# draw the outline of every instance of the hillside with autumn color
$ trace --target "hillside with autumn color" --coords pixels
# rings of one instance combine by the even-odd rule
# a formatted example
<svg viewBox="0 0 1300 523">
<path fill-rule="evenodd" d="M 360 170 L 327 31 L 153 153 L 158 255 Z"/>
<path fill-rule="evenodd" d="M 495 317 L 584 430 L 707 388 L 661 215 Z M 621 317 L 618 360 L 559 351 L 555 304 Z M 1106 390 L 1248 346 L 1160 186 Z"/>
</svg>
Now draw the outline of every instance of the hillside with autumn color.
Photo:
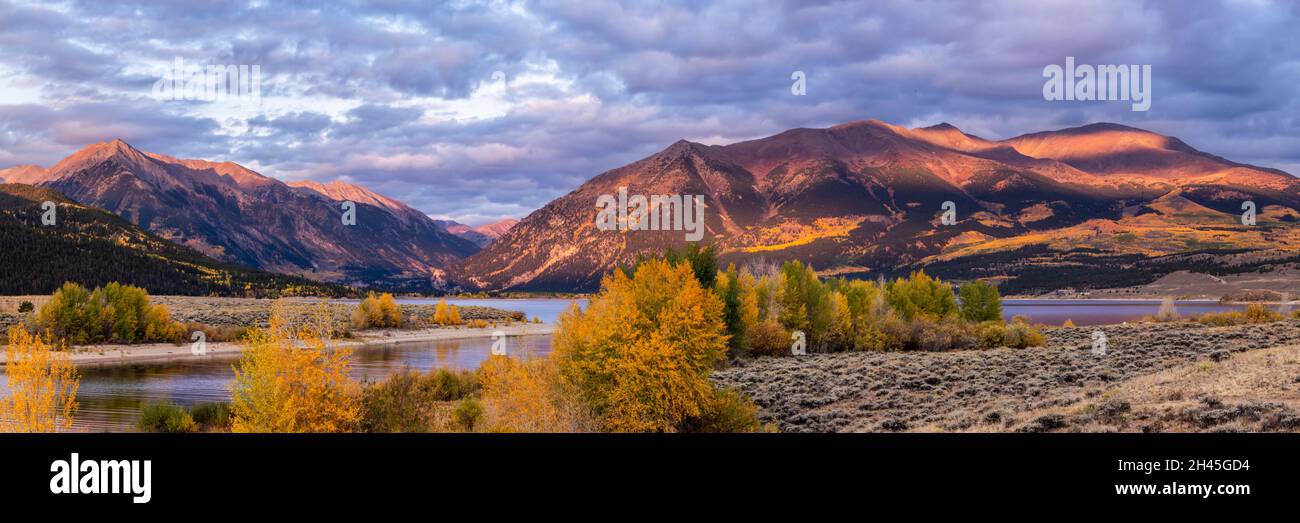
<svg viewBox="0 0 1300 523">
<path fill-rule="evenodd" d="M 794 129 L 770 137 L 720 146 L 680 141 L 654 155 L 601 174 L 522 220 L 488 247 L 457 264 L 454 277 L 461 284 L 484 289 L 584 290 L 593 288 L 604 272 L 665 248 L 686 244 L 682 231 L 608 231 L 595 228 L 597 199 L 626 187 L 629 194 L 702 195 L 706 206 L 703 242 L 714 246 L 724 262 L 777 262 L 796 259 L 811 263 L 821 273 L 873 278 L 922 268 L 949 278 L 999 279 L 1007 290 L 1034 292 L 1065 286 L 1102 287 L 1143 284 L 1175 270 L 1250 270 L 1299 261 L 1300 180 L 1279 170 L 1241 164 L 1194 149 L 1178 139 L 1127 126 L 1102 123 L 993 141 L 969 134 L 947 123 L 913 130 L 870 119 L 822 129 Z M 1243 203 L 1250 201 L 1257 210 L 1256 225 L 1242 225 Z M 953 202 L 956 222 L 946 226 L 941 220 L 944 202 Z"/>
</svg>

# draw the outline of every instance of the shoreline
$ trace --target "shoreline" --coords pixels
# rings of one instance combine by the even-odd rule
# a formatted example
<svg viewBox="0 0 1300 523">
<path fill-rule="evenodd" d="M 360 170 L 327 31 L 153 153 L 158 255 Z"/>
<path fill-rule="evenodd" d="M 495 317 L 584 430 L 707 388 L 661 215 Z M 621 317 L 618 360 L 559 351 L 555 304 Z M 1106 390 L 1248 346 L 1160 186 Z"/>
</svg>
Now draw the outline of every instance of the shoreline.
<svg viewBox="0 0 1300 523">
<path fill-rule="evenodd" d="M 178 361 L 231 360 L 238 358 L 242 351 L 242 342 L 214 342 L 206 344 L 206 354 L 198 355 L 191 353 L 189 344 L 156 343 L 131 345 L 115 344 L 71 346 L 69 352 L 71 363 L 75 366 L 107 366 Z M 528 324 L 479 328 L 441 328 L 412 330 L 392 329 L 377 329 L 363 332 L 353 339 L 333 340 L 334 346 L 340 348 L 365 349 L 404 344 L 466 339 L 490 338 L 495 331 L 503 331 L 507 337 L 553 334 L 554 324 Z M 0 360 L 0 369 L 4 368 L 4 361 Z"/>
</svg>

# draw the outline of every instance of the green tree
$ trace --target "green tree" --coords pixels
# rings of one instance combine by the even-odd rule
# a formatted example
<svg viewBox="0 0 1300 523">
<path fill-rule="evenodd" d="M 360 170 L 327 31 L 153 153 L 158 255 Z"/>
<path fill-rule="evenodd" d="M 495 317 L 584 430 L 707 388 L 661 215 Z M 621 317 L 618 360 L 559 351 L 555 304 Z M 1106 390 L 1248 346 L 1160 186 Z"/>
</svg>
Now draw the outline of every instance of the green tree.
<svg viewBox="0 0 1300 523">
<path fill-rule="evenodd" d="M 829 289 L 821 283 L 812 267 L 807 266 L 796 260 L 783 264 L 780 273 L 781 284 L 779 300 L 780 305 L 779 320 L 787 329 L 804 331 L 810 344 L 821 345 L 825 343 L 834 319 Z"/>
<path fill-rule="evenodd" d="M 960 317 L 965 320 L 974 322 L 993 321 L 1001 321 L 1002 317 L 1001 296 L 996 286 L 982 281 L 975 281 L 962 285 L 959 290 L 960 302 Z"/>
<path fill-rule="evenodd" d="M 671 264 L 685 263 L 689 264 L 696 279 L 702 288 L 709 289 L 714 288 L 718 271 L 718 264 L 715 251 L 712 246 L 701 247 L 696 243 L 692 243 L 680 253 L 671 247 L 666 250 L 663 260 Z"/>
<path fill-rule="evenodd" d="M 733 357 L 741 357 L 745 355 L 747 326 L 745 322 L 742 297 L 742 282 L 735 265 L 731 263 L 725 273 L 718 274 L 717 287 L 717 293 L 724 303 L 723 320 L 726 326 L 727 332 L 730 336 L 729 343 L 729 355 Z"/>
<path fill-rule="evenodd" d="M 908 279 L 899 278 L 887 285 L 886 292 L 888 303 L 905 319 L 909 321 L 921 315 L 940 318 L 956 315 L 958 309 L 955 295 L 950 285 L 927 275 L 921 270 L 912 273 Z"/>
</svg>

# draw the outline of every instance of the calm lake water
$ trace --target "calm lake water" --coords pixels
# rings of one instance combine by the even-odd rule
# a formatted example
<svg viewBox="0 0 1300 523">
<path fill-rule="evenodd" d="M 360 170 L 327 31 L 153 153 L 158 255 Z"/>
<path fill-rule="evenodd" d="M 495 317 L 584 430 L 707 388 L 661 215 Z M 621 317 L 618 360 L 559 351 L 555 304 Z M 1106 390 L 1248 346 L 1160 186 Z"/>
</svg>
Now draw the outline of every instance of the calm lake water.
<svg viewBox="0 0 1300 523">
<path fill-rule="evenodd" d="M 1159 310 L 1161 302 L 1152 300 L 1029 300 L 1003 300 L 1003 316 L 1008 319 L 1018 315 L 1029 317 L 1034 323 L 1058 326 L 1068 319 L 1078 326 L 1122 323 L 1128 321 L 1137 321 L 1147 316 L 1155 315 Z M 1244 309 L 1245 305 L 1227 305 L 1212 301 L 1181 301 L 1176 303 L 1177 312 L 1184 317 L 1212 312 Z"/>
<path fill-rule="evenodd" d="M 78 398 L 80 407 L 75 426 L 76 430 L 92 432 L 134 430 L 135 420 L 142 405 L 153 402 L 171 402 L 187 406 L 206 401 L 229 401 L 228 386 L 233 379 L 232 358 L 210 360 L 152 363 L 81 368 L 82 378 Z M 491 339 L 481 338 L 359 348 L 353 353 L 353 374 L 357 379 L 377 381 L 405 366 L 422 371 L 442 367 L 473 370 L 490 355 Z M 1079 326 L 1133 321 L 1158 312 L 1159 301 L 1093 300 L 1004 300 L 1005 316 L 1023 315 L 1038 323 L 1059 325 L 1069 318 Z M 466 299 L 447 301 L 459 305 L 477 305 L 522 311 L 531 319 L 534 315 L 551 324 L 572 300 L 564 299 Z M 507 352 L 512 355 L 545 355 L 551 351 L 550 335 L 508 337 Z M 1243 308 L 1211 302 L 1179 302 L 1179 314 L 1189 315 Z M 438 300 L 409 299 L 402 303 L 434 303 Z M 0 372 L 0 387 L 5 386 L 5 376 Z"/>
</svg>

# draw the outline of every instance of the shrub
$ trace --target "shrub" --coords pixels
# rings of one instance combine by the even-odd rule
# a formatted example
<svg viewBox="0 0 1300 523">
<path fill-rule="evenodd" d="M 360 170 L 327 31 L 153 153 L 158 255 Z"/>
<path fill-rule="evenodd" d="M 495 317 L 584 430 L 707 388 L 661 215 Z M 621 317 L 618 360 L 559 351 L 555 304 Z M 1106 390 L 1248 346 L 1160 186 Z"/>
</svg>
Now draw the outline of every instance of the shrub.
<svg viewBox="0 0 1300 523">
<path fill-rule="evenodd" d="M 686 421 L 681 430 L 685 432 L 718 433 L 737 433 L 760 432 L 763 428 L 758 419 L 757 406 L 740 392 L 729 389 L 717 389 L 711 401 L 707 402 L 701 414 Z"/>
<path fill-rule="evenodd" d="M 982 322 L 977 328 L 978 345 L 982 348 L 988 349 L 1002 346 L 1005 342 L 1006 338 L 1006 325 L 1000 321 Z"/>
<path fill-rule="evenodd" d="M 890 351 L 903 350 L 906 346 L 910 339 L 911 333 L 911 329 L 909 325 L 897 312 L 890 310 L 885 313 L 880 319 L 877 325 L 877 328 L 881 334 L 882 345 L 875 349 L 885 351 Z"/>
<path fill-rule="evenodd" d="M 361 400 L 361 429 L 367 432 L 425 432 L 437 429 L 439 404 L 469 398 L 480 389 L 476 373 L 466 371 L 454 371 L 440 368 L 424 374 L 408 368 L 403 368 L 380 382 L 364 387 Z"/>
<path fill-rule="evenodd" d="M 983 281 L 975 281 L 961 286 L 959 290 L 960 302 L 960 317 L 968 321 L 977 322 L 1002 320 L 1002 311 L 1000 294 L 996 286 Z"/>
<path fill-rule="evenodd" d="M 1282 320 L 1282 315 L 1272 310 L 1261 304 L 1255 303 L 1247 306 L 1243 313 L 1247 323 L 1267 323 Z"/>
<path fill-rule="evenodd" d="M 676 431 L 689 418 L 700 416 L 705 404 L 714 398 L 714 387 L 708 376 L 727 353 L 727 337 L 722 319 L 723 303 L 711 290 L 701 287 L 689 265 L 650 260 L 638 266 L 632 278 L 620 270 L 603 279 L 600 292 L 591 299 L 585 312 L 573 306 L 561 316 L 555 336 L 553 358 L 564 381 L 576 391 L 609 431 Z"/>
<path fill-rule="evenodd" d="M 1162 300 L 1159 310 L 1153 319 L 1159 322 L 1164 322 L 1177 321 L 1180 317 L 1176 307 L 1175 300 L 1171 297 L 1165 297 Z"/>
<path fill-rule="evenodd" d="M 1046 340 L 1044 335 L 1035 328 L 1030 325 L 1022 318 L 1017 317 L 1005 326 L 1005 330 L 1004 345 L 1012 348 L 1023 348 L 1041 346 L 1045 344 Z"/>
<path fill-rule="evenodd" d="M 481 400 L 484 408 L 482 420 L 475 424 L 476 429 L 497 432 L 590 432 L 598 429 L 599 425 L 578 391 L 561 379 L 554 358 L 519 360 L 504 356 L 492 356 L 477 370 L 482 386 Z"/>
<path fill-rule="evenodd" d="M 187 336 L 182 341 L 191 341 L 188 336 L 192 332 L 199 331 L 203 332 L 207 342 L 217 342 L 236 341 L 244 339 L 249 331 L 249 327 L 243 326 L 212 326 L 196 323 L 185 323 L 181 329 Z"/>
<path fill-rule="evenodd" d="M 137 422 L 137 429 L 146 432 L 179 433 L 194 432 L 198 430 L 198 425 L 186 409 L 178 405 L 170 403 L 154 403 L 145 405 Z"/>
<path fill-rule="evenodd" d="M 17 311 L 20 313 L 26 313 L 34 311 L 34 306 L 32 302 L 24 300 L 20 302 Z"/>
<path fill-rule="evenodd" d="M 1283 315 L 1260 304 L 1250 304 L 1244 310 L 1236 311 L 1228 311 L 1216 313 L 1207 313 L 1195 317 L 1193 321 L 1214 326 L 1225 326 L 1258 323 L 1267 323 L 1282 320 Z"/>
<path fill-rule="evenodd" d="M 196 404 L 190 409 L 189 413 L 195 423 L 197 423 L 202 430 L 211 431 L 229 431 L 231 424 L 231 412 L 229 403 L 219 402 L 205 402 Z"/>
<path fill-rule="evenodd" d="M 240 360 L 235 366 L 235 379 L 231 385 L 232 431 L 237 432 L 346 432 L 355 429 L 361 420 L 360 386 L 349 377 L 351 350 L 328 346 L 332 321 L 328 316 L 328 306 L 322 303 L 316 322 L 292 332 L 280 314 L 272 314 L 268 328 L 250 331 Z"/>
<path fill-rule="evenodd" d="M 918 316 L 912 320 L 911 331 L 912 348 L 923 351 L 942 351 L 969 348 L 977 345 L 978 339 L 967 330 L 966 324 L 955 318 L 948 317 L 933 319 L 927 316 Z"/>
<path fill-rule="evenodd" d="M 481 387 L 478 377 L 474 372 L 466 371 L 455 371 L 444 368 L 440 368 L 427 373 L 425 389 L 432 398 L 437 401 L 453 401 L 462 399 L 477 393 Z"/>
<path fill-rule="evenodd" d="M 471 397 L 460 400 L 452 414 L 453 421 L 460 429 L 472 433 L 484 414 L 484 409 L 480 401 Z"/>
<path fill-rule="evenodd" d="M 366 432 L 403 433 L 414 432 L 425 432 L 431 429 L 433 415 L 432 402 L 420 394 L 421 384 L 420 373 L 404 367 L 380 382 L 364 388 L 361 400 L 361 429 Z"/>
<path fill-rule="evenodd" d="M 747 333 L 747 344 L 751 354 L 763 356 L 781 356 L 790 355 L 791 340 L 789 332 L 778 322 L 774 320 L 766 320 L 749 329 Z"/>
</svg>

